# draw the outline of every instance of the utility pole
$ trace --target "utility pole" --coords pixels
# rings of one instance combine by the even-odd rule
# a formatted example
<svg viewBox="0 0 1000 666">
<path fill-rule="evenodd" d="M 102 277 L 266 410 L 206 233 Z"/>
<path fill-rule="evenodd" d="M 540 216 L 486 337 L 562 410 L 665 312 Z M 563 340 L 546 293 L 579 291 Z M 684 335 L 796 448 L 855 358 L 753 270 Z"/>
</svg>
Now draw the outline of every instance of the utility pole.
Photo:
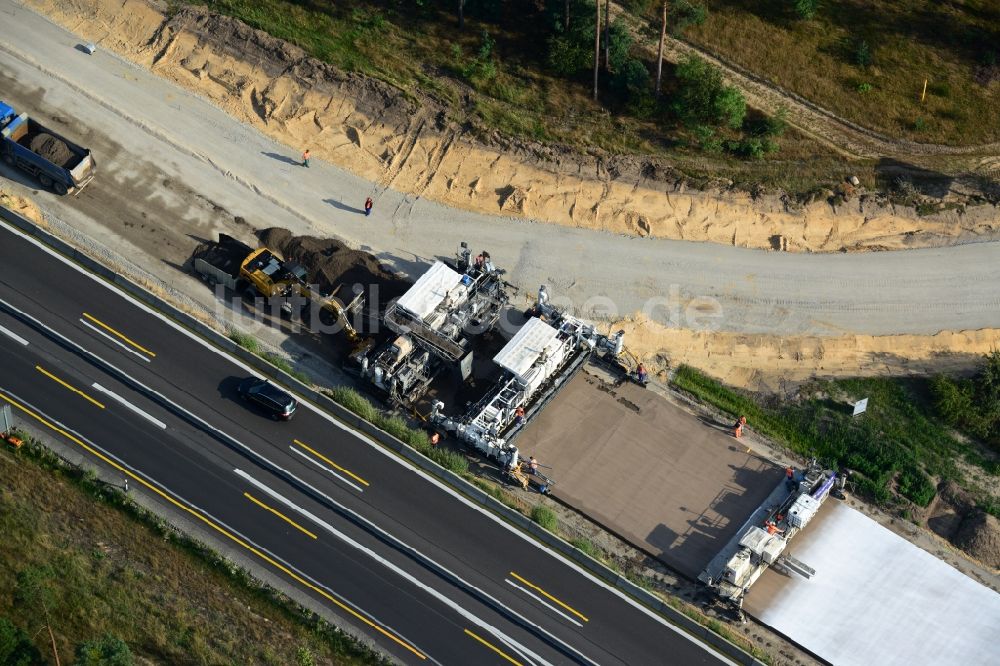
<svg viewBox="0 0 1000 666">
<path fill-rule="evenodd" d="M 595 0 L 596 13 L 595 34 L 595 46 L 594 69 L 594 85 L 593 92 L 594 100 L 598 101 L 598 82 L 600 59 L 601 6 L 601 0 Z"/>
<path fill-rule="evenodd" d="M 610 28 L 610 21 L 609 12 L 610 0 L 605 0 L 604 19 L 604 68 L 606 72 L 610 72 L 609 61 Z"/>
</svg>

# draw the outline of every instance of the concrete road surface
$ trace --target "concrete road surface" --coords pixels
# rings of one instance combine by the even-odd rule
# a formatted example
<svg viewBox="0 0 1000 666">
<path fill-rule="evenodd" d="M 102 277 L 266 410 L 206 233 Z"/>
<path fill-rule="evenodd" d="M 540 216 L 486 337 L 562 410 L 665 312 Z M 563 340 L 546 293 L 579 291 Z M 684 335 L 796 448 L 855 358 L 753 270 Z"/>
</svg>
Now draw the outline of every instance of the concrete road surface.
<svg viewBox="0 0 1000 666">
<path fill-rule="evenodd" d="M 79 198 L 59 198 L 43 192 L 35 197 L 44 208 L 113 247 L 134 246 L 172 263 L 188 255 L 196 242 L 186 235 L 207 237 L 241 216 L 253 227 L 279 226 L 320 235 L 337 235 L 412 273 L 439 254 L 449 254 L 461 239 L 487 249 L 529 295 L 546 282 L 556 299 L 565 298 L 581 314 L 614 312 L 625 315 L 644 309 L 660 322 L 694 328 L 704 324 L 729 331 L 784 334 L 899 333 L 932 334 L 942 330 L 1000 327 L 1000 243 L 979 243 L 948 248 L 879 253 L 822 255 L 771 253 L 716 245 L 633 238 L 459 211 L 379 187 L 316 159 L 308 170 L 294 164 L 302 147 L 284 147 L 237 121 L 202 99 L 100 49 L 92 57 L 75 48 L 80 39 L 9 0 L 0 0 L 0 87 L 4 99 L 93 148 L 100 168 L 97 179 Z M 685 308 L 692 298 L 714 299 L 719 309 L 702 303 L 691 312 L 718 312 L 716 319 L 687 317 Z M 370 219 L 356 212 L 369 194 L 376 202 Z M 30 180 L 4 170 L 3 175 L 33 186 Z"/>
</svg>

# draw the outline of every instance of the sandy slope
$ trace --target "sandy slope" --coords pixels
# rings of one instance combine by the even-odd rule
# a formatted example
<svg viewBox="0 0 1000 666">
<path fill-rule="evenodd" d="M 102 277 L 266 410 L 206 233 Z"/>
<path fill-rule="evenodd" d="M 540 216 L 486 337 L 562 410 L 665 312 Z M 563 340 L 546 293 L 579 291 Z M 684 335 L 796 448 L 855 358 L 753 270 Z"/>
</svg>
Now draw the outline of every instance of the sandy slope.
<svg viewBox="0 0 1000 666">
<path fill-rule="evenodd" d="M 449 123 L 431 100 L 412 101 L 390 85 L 343 73 L 305 56 L 301 50 L 232 21 L 186 7 L 169 19 L 145 0 L 25 0 L 25 4 L 42 12 L 75 32 L 203 95 L 234 116 L 292 147 L 311 147 L 314 153 L 367 179 L 452 206 L 488 213 L 502 213 L 566 225 L 634 235 L 715 242 L 745 247 L 805 251 L 885 249 L 949 244 L 957 239 L 995 238 L 1000 231 L 1000 216 L 994 206 L 985 204 L 921 218 L 911 209 L 895 208 L 870 195 L 833 207 L 824 199 L 802 207 L 772 195 L 753 199 L 749 194 L 726 190 L 694 191 L 670 172 L 669 166 L 635 157 L 606 158 L 578 155 L 541 145 L 525 145 L 495 136 L 491 147 L 473 141 Z"/>
</svg>

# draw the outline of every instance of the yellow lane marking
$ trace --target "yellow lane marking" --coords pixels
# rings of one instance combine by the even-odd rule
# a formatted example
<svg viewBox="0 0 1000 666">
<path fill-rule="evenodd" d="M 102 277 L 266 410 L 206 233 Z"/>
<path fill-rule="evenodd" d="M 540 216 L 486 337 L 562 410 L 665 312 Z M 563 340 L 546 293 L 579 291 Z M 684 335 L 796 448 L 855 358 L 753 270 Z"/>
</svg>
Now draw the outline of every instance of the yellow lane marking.
<svg viewBox="0 0 1000 666">
<path fill-rule="evenodd" d="M 104 323 L 86 312 L 84 312 L 83 316 L 92 322 L 96 324 L 115 336 L 152 357 L 156 357 L 155 353 L 149 350 L 130 339 L 120 332 Z"/>
<path fill-rule="evenodd" d="M 74 387 L 41 367 L 36 365 L 36 370 L 71 391 L 79 395 L 101 409 L 106 409 L 105 405 L 92 398 L 84 392 Z"/>
<path fill-rule="evenodd" d="M 118 471 L 139 483 L 183 511 L 190 514 L 227 538 L 244 548 L 306 588 L 320 595 L 353 617 L 411 652 L 423 660 L 428 659 L 425 655 L 411 645 L 345 604 L 320 587 L 311 583 L 268 555 L 216 523 L 206 516 L 175 499 L 171 496 L 84 442 L 70 433 L 57 426 L 0 391 L 0 398 L 79 446 Z"/>
<path fill-rule="evenodd" d="M 256 499 L 248 493 L 244 492 L 244 496 L 252 502 L 264 509 L 274 514 L 313 539 L 319 538 L 313 533 L 299 525 L 292 520 L 273 508 Z"/>
<path fill-rule="evenodd" d="M 330 465 L 339 471 L 348 475 L 360 483 L 366 486 L 371 486 L 368 482 L 359 476 L 348 470 L 338 465 L 322 454 L 316 451 L 304 443 L 294 438 L 293 442 L 318 458 Z"/>
<path fill-rule="evenodd" d="M 540 587 L 528 581 L 514 572 L 510 572 L 510 575 L 522 583 L 540 593 L 549 599 L 575 615 L 585 622 L 589 622 L 589 619 L 573 608 L 547 592 Z"/>
<path fill-rule="evenodd" d="M 518 666 L 523 666 L 523 664 L 510 656 L 498 648 L 468 629 L 464 629 L 464 633 L 501 656 L 509 662 Z"/>
</svg>

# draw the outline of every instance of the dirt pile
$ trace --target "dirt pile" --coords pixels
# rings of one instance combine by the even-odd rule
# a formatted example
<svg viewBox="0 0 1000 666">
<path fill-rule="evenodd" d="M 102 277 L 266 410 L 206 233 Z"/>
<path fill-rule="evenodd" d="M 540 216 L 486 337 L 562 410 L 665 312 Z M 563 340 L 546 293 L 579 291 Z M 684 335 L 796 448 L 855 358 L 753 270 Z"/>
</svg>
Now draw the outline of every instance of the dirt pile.
<svg viewBox="0 0 1000 666">
<path fill-rule="evenodd" d="M 65 142 L 47 133 L 42 132 L 34 136 L 31 140 L 29 145 L 29 149 L 44 158 L 56 165 L 64 168 L 68 168 L 74 159 L 74 155 Z"/>
<path fill-rule="evenodd" d="M 1000 328 L 939 333 L 931 336 L 909 335 L 876 336 L 864 335 L 848 335 L 825 337 L 756 335 L 722 332 L 694 331 L 662 325 L 641 314 L 609 324 L 608 330 L 625 330 L 625 347 L 664 379 L 671 368 L 687 364 L 731 385 L 769 392 L 780 391 L 785 381 L 793 383 L 815 377 L 838 377 L 876 375 L 905 375 L 971 370 L 980 362 L 981 356 L 1000 346 Z"/>
<path fill-rule="evenodd" d="M 560 147 L 507 139 L 494 134 L 481 141 L 448 118 L 446 108 L 414 91 L 404 92 L 376 80 L 345 73 L 305 55 L 302 50 L 230 19 L 187 6 L 168 16 L 143 0 L 26 0 L 30 5 L 76 32 L 208 98 L 236 118 L 297 149 L 309 145 L 314 154 L 380 184 L 457 207 L 494 214 L 514 215 L 571 226 L 631 235 L 714 242 L 752 248 L 829 252 L 847 250 L 887 249 L 949 244 L 957 240 L 992 239 L 1000 235 L 1000 215 L 993 204 L 969 205 L 922 216 L 912 207 L 895 206 L 875 195 L 852 196 L 848 201 L 830 191 L 801 206 L 780 194 L 739 192 L 723 181 L 697 191 L 664 160 L 639 156 L 582 155 Z"/>
<path fill-rule="evenodd" d="M 388 301 L 401 295 L 409 288 L 410 283 L 388 270 L 371 254 L 350 248 L 337 239 L 323 239 L 310 236 L 294 236 L 289 230 L 281 228 L 269 228 L 256 233 L 261 243 L 280 254 L 285 260 L 299 263 L 309 271 L 308 281 L 315 284 L 325 293 L 333 292 L 340 286 L 360 285 L 371 296 L 377 288 L 377 301 L 384 306 Z"/>
<path fill-rule="evenodd" d="M 31 201 L 23 197 L 0 190 L 0 205 L 17 213 L 39 225 L 46 226 L 44 217 L 39 208 Z"/>
<path fill-rule="evenodd" d="M 1000 521 L 995 517 L 980 510 L 976 510 L 965 517 L 954 538 L 954 544 L 984 564 L 994 569 L 1000 569 Z"/>
</svg>

